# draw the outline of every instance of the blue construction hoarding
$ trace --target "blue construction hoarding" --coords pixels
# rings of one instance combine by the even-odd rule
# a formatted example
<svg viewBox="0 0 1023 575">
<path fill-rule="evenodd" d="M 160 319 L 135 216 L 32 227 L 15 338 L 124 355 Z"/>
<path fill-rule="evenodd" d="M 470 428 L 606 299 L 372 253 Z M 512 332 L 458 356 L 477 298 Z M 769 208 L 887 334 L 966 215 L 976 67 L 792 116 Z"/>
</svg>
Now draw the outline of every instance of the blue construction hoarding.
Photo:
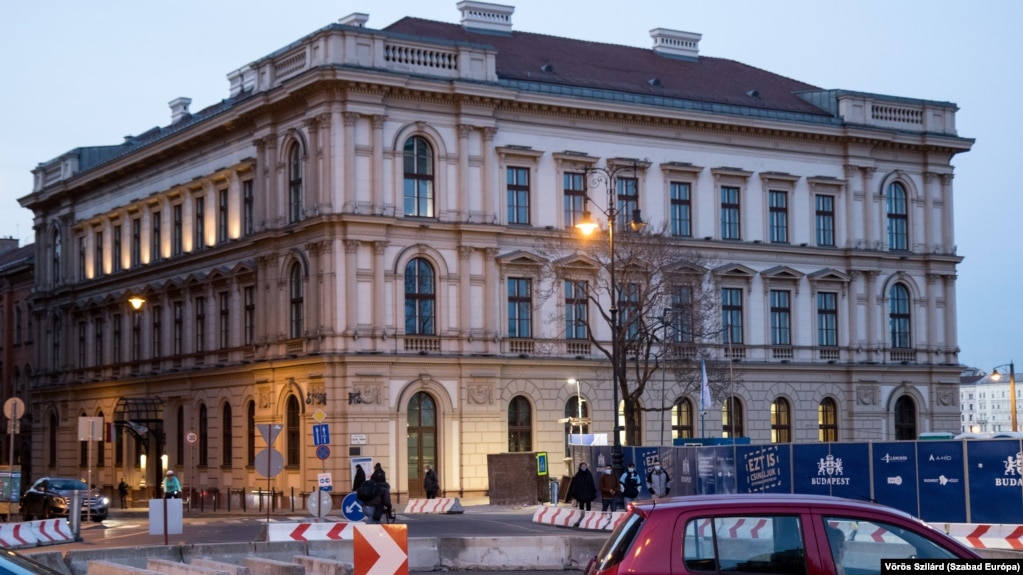
<svg viewBox="0 0 1023 575">
<path fill-rule="evenodd" d="M 667 447 L 623 447 L 623 463 L 635 463 L 644 477 L 658 460 L 671 476 L 671 495 L 769 492 L 823 494 L 877 502 L 902 510 L 929 522 L 1023 524 L 1023 442 L 1017 438 L 983 440 L 903 441 L 894 442 L 679 446 Z M 573 447 L 573 459 L 591 461 L 600 468 L 611 463 L 611 446 L 580 447 Z M 650 496 L 644 488 L 641 498 Z"/>
</svg>

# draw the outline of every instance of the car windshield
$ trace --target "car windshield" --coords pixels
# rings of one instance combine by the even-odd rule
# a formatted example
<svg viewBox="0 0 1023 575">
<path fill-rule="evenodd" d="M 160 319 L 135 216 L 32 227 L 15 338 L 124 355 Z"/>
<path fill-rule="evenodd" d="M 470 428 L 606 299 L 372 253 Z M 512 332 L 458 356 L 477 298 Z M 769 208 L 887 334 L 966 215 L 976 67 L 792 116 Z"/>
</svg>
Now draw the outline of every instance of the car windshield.
<svg viewBox="0 0 1023 575">
<path fill-rule="evenodd" d="M 49 486 L 50 490 L 59 491 L 86 490 L 86 485 L 84 481 L 72 479 L 51 479 L 49 482 Z"/>
</svg>

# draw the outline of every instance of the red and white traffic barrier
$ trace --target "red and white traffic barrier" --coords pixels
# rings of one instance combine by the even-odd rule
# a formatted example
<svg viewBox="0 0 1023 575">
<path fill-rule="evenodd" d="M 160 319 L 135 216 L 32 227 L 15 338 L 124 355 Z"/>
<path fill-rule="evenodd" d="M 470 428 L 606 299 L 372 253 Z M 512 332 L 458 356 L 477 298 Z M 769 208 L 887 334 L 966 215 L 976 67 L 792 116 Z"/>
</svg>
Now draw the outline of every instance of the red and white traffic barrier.
<svg viewBox="0 0 1023 575">
<path fill-rule="evenodd" d="M 38 545 L 46 545 L 62 543 L 73 542 L 75 538 L 66 519 L 58 518 L 56 519 L 48 519 L 29 522 L 36 536 Z"/>
<path fill-rule="evenodd" d="M 450 514 L 463 513 L 464 511 L 458 498 L 435 498 L 433 499 L 410 499 L 404 511 L 405 514 L 442 513 Z"/>
<path fill-rule="evenodd" d="M 15 549 L 29 547 L 33 547 L 37 545 L 37 537 L 34 526 L 30 523 L 21 522 L 19 523 L 12 523 L 0 524 L 0 547 L 7 549 Z"/>
<path fill-rule="evenodd" d="M 315 541 L 338 540 L 350 540 L 354 539 L 353 524 L 344 522 L 332 523 L 323 523 L 273 523 L 269 524 L 267 535 L 269 541 Z"/>
<path fill-rule="evenodd" d="M 584 511 L 577 508 L 566 508 L 554 506 L 539 506 L 534 513 L 533 522 L 542 524 L 566 527 L 576 527 L 583 516 Z"/>
<path fill-rule="evenodd" d="M 627 512 L 584 511 L 584 515 L 578 525 L 578 529 L 591 530 L 601 530 L 610 531 L 614 529 L 617 525 L 625 516 Z"/>
<path fill-rule="evenodd" d="M 999 524 L 930 524 L 935 528 L 942 531 L 968 546 L 981 549 L 992 549 L 1023 550 L 1023 525 Z"/>
</svg>

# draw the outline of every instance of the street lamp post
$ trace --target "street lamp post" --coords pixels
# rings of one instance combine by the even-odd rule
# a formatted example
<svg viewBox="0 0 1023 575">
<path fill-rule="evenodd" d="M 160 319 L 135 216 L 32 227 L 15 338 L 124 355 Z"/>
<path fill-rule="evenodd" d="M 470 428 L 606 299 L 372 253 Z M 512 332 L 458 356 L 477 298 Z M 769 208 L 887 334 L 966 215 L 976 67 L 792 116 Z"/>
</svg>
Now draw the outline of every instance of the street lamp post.
<svg viewBox="0 0 1023 575">
<path fill-rule="evenodd" d="M 1009 368 L 1009 378 L 1011 402 L 1010 404 L 1011 426 L 1011 431 L 1017 432 L 1017 402 L 1015 386 L 1014 363 L 1010 362 L 996 367 L 992 371 L 991 380 L 999 382 L 1002 376 L 998 371 L 998 367 L 1004 368 L 1007 364 Z"/>
<path fill-rule="evenodd" d="M 616 280 L 614 235 L 619 213 L 617 184 L 620 173 L 626 170 L 636 173 L 636 165 L 634 161 L 631 165 L 609 166 L 604 168 L 590 167 L 584 169 L 584 189 L 585 201 L 605 215 L 608 221 L 610 296 L 609 316 L 612 333 L 611 363 L 612 367 L 613 401 L 613 420 L 612 467 L 615 478 L 621 475 L 623 466 L 619 414 L 619 388 L 621 364 L 619 355 L 619 340 L 621 333 L 618 317 L 618 306 L 619 292 Z M 588 190 L 591 176 L 596 184 L 605 185 L 607 192 L 607 209 L 603 210 L 589 197 Z M 593 218 L 591 212 L 584 208 L 580 220 L 574 225 L 585 234 L 592 233 L 599 225 Z M 630 219 L 630 226 L 635 231 L 640 231 L 645 225 L 641 218 L 640 208 L 636 207 Z"/>
</svg>

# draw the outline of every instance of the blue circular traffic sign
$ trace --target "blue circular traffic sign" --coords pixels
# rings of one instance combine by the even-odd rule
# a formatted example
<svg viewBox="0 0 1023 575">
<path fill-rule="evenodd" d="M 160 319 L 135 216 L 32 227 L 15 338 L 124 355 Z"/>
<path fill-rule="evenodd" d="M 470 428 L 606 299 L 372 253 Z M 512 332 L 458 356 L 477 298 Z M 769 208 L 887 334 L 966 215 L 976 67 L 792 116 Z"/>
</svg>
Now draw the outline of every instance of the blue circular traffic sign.
<svg viewBox="0 0 1023 575">
<path fill-rule="evenodd" d="M 365 517 L 362 506 L 362 504 L 358 499 L 356 493 L 352 492 L 345 496 L 341 505 L 341 511 L 345 518 L 353 522 L 362 521 Z"/>
<path fill-rule="evenodd" d="M 319 445 L 316 449 L 316 455 L 320 460 L 324 460 L 328 458 L 330 454 L 330 448 L 326 445 Z"/>
</svg>

